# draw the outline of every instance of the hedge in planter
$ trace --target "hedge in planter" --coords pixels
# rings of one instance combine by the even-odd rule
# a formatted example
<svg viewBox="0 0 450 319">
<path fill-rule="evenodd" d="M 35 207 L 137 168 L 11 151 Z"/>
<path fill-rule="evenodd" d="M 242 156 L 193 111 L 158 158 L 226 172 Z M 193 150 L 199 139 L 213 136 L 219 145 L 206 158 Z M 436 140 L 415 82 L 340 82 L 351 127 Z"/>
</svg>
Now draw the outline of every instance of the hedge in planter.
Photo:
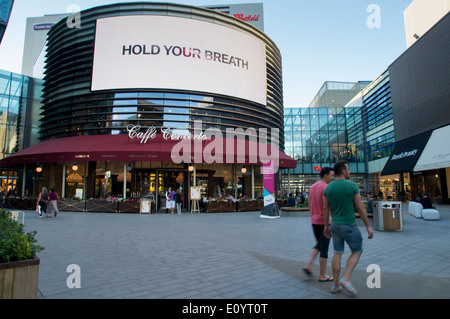
<svg viewBox="0 0 450 319">
<path fill-rule="evenodd" d="M 236 212 L 236 203 L 230 200 L 223 200 L 221 201 L 208 201 L 205 203 L 206 209 L 206 213 L 227 212 Z"/>
<path fill-rule="evenodd" d="M 36 257 L 36 253 L 44 249 L 42 246 L 37 245 L 35 237 L 36 232 L 25 233 L 21 224 L 11 218 L 9 212 L 0 209 L 0 298 L 5 299 L 16 298 L 21 299 L 37 297 L 39 258 Z"/>
<path fill-rule="evenodd" d="M 58 201 L 58 207 L 59 211 L 84 212 L 85 210 L 85 201 L 83 200 L 77 199 L 63 198 L 59 200 Z"/>
</svg>

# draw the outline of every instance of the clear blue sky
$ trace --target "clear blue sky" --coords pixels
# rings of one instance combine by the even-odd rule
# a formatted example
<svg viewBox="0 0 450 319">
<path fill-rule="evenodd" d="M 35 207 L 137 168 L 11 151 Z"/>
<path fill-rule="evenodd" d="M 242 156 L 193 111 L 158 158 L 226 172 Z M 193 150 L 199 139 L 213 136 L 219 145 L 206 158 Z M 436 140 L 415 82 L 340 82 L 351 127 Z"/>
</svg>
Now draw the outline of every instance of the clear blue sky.
<svg viewBox="0 0 450 319">
<path fill-rule="evenodd" d="M 372 81 L 387 69 L 390 64 L 406 50 L 406 45 L 403 12 L 413 0 L 240 0 L 179 0 L 171 2 L 194 5 L 206 5 L 248 3 L 264 3 L 264 13 L 265 33 L 274 41 L 281 51 L 283 62 L 284 107 L 297 107 L 308 106 L 320 88 L 324 81 L 347 81 L 352 82 L 362 80 Z M 7 30 L 0 46 L 0 69 L 21 73 L 22 56 L 26 18 L 48 14 L 66 13 L 69 5 L 76 4 L 83 10 L 95 6 L 118 2 L 133 2 L 137 0 L 16 0 Z M 376 4 L 380 10 L 380 28 L 369 28 L 366 21 L 374 12 L 366 12 L 370 4 Z"/>
</svg>

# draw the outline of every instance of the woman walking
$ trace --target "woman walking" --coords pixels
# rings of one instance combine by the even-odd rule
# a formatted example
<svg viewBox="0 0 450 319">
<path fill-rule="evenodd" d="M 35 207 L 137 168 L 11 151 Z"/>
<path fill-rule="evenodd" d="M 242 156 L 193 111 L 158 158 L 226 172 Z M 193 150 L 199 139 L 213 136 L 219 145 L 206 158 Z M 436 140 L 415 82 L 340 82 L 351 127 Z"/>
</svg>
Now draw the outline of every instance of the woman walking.
<svg viewBox="0 0 450 319">
<path fill-rule="evenodd" d="M 37 206 L 40 206 L 41 208 L 40 212 L 40 216 L 41 218 L 44 212 L 46 215 L 46 217 L 50 217 L 47 214 L 47 209 L 49 196 L 48 191 L 46 187 L 42 187 L 42 191 L 39 194 L 37 202 Z"/>
<path fill-rule="evenodd" d="M 58 195 L 53 188 L 50 188 L 49 198 L 48 205 L 48 211 L 51 217 L 53 211 L 54 218 L 55 217 L 56 217 L 58 212 L 57 201 L 59 197 Z"/>
</svg>

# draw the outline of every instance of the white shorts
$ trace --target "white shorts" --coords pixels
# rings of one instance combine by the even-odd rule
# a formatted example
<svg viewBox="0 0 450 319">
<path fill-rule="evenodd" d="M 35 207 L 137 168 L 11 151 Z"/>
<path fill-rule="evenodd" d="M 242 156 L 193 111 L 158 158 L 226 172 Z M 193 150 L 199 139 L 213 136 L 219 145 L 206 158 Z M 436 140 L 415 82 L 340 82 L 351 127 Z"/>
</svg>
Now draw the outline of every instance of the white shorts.
<svg viewBox="0 0 450 319">
<path fill-rule="evenodd" d="M 166 204 L 166 208 L 168 209 L 175 208 L 175 201 L 167 201 Z"/>
</svg>

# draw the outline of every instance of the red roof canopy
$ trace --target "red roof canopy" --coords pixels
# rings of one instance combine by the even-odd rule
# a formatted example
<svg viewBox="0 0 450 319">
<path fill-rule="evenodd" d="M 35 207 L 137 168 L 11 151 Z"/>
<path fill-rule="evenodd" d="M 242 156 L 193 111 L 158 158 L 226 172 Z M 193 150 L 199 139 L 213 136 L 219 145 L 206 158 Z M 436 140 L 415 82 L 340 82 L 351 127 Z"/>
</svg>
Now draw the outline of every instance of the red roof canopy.
<svg viewBox="0 0 450 319">
<path fill-rule="evenodd" d="M 185 140 L 185 141 L 165 139 L 162 134 L 157 134 L 154 139 L 150 138 L 143 144 L 139 138 L 131 138 L 126 134 L 119 135 L 91 135 L 70 137 L 54 139 L 41 142 L 9 156 L 0 161 L 0 166 L 4 167 L 29 163 L 60 162 L 105 161 L 123 161 L 127 162 L 142 161 L 159 161 L 166 162 L 173 161 L 172 151 L 175 146 L 178 151 L 182 145 L 184 153 L 180 151 L 180 155 L 189 154 L 189 145 L 191 153 L 190 161 L 188 156 L 183 157 L 185 163 L 193 162 L 213 163 L 220 163 L 221 158 L 223 163 L 247 164 L 262 165 L 261 158 L 265 163 L 269 158 L 260 157 L 258 152 L 272 156 L 271 149 L 278 155 L 278 165 L 282 168 L 296 168 L 297 161 L 276 148 L 269 145 L 248 141 L 240 141 L 223 138 L 217 138 L 210 140 Z M 234 153 L 234 158 L 229 155 Z"/>
</svg>

